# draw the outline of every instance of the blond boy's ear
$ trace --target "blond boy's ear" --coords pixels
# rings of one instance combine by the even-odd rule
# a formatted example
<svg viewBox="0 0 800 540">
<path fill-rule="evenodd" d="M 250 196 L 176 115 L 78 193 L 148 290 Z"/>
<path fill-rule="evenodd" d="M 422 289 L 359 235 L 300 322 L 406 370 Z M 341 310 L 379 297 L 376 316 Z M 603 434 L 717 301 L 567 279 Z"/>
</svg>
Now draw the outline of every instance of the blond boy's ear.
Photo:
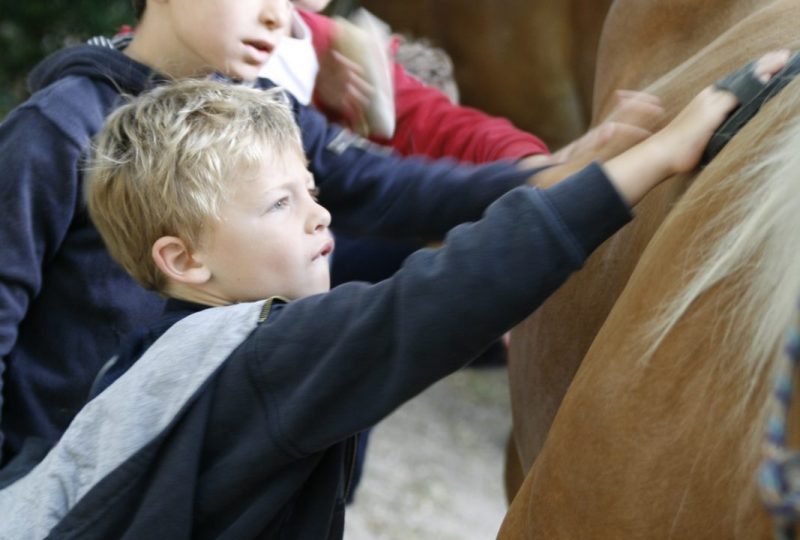
<svg viewBox="0 0 800 540">
<path fill-rule="evenodd" d="M 160 271 L 171 281 L 184 284 L 199 285 L 208 281 L 211 276 L 210 270 L 186 245 L 179 237 L 165 236 L 158 239 L 153 245 L 151 252 L 154 262 Z"/>
</svg>

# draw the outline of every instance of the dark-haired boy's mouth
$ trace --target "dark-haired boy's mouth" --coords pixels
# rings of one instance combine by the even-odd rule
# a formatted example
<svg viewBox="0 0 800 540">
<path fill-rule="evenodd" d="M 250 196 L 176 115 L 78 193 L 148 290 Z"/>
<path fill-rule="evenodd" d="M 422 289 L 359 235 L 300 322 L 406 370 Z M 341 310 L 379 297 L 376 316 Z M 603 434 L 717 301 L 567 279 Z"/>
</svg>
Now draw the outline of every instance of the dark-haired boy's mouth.
<svg viewBox="0 0 800 540">
<path fill-rule="evenodd" d="M 244 44 L 255 49 L 260 52 L 268 54 L 272 53 L 274 46 L 270 43 L 266 41 L 260 40 L 245 40 Z"/>
</svg>

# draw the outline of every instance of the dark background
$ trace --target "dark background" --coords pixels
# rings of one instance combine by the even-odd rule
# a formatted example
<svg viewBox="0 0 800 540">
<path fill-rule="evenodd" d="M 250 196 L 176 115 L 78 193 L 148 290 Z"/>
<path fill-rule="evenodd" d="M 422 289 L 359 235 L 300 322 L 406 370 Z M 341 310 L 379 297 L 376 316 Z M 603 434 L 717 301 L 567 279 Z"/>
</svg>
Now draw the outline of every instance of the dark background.
<svg viewBox="0 0 800 540">
<path fill-rule="evenodd" d="M 80 42 L 94 35 L 113 33 L 121 24 L 134 22 L 133 11 L 128 0 L 0 0 L 0 117 L 4 116 L 13 106 L 26 98 L 25 77 L 32 67 L 47 54 L 68 44 Z"/>
</svg>

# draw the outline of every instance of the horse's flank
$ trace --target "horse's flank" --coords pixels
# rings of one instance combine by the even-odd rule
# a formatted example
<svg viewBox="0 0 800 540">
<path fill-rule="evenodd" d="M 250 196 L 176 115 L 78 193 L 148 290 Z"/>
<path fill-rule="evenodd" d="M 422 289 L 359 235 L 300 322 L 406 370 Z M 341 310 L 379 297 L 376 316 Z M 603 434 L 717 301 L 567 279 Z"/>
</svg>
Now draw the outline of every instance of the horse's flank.
<svg viewBox="0 0 800 540">
<path fill-rule="evenodd" d="M 760 113 L 697 179 L 655 235 L 589 351 L 559 411 L 546 444 L 512 506 L 500 536 L 548 538 L 612 538 L 645 537 L 684 538 L 763 538 L 769 536 L 770 524 L 757 496 L 755 476 L 773 374 L 800 287 L 800 257 L 797 250 L 800 218 L 800 84 L 793 83 Z"/>
</svg>

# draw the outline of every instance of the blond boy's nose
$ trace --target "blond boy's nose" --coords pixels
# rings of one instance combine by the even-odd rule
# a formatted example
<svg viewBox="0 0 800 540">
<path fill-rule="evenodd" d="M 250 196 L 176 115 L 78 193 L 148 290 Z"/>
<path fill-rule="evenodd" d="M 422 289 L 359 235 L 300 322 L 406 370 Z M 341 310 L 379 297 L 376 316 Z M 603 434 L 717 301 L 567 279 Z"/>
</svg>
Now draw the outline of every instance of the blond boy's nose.
<svg viewBox="0 0 800 540">
<path fill-rule="evenodd" d="M 291 6 L 289 0 L 264 0 L 261 12 L 261 21 L 269 30 L 277 30 L 288 27 L 291 13 Z"/>
<path fill-rule="evenodd" d="M 331 214 L 327 209 L 320 205 L 315 203 L 317 207 L 314 218 L 314 232 L 319 231 L 327 229 L 330 225 L 331 221 Z"/>
</svg>

